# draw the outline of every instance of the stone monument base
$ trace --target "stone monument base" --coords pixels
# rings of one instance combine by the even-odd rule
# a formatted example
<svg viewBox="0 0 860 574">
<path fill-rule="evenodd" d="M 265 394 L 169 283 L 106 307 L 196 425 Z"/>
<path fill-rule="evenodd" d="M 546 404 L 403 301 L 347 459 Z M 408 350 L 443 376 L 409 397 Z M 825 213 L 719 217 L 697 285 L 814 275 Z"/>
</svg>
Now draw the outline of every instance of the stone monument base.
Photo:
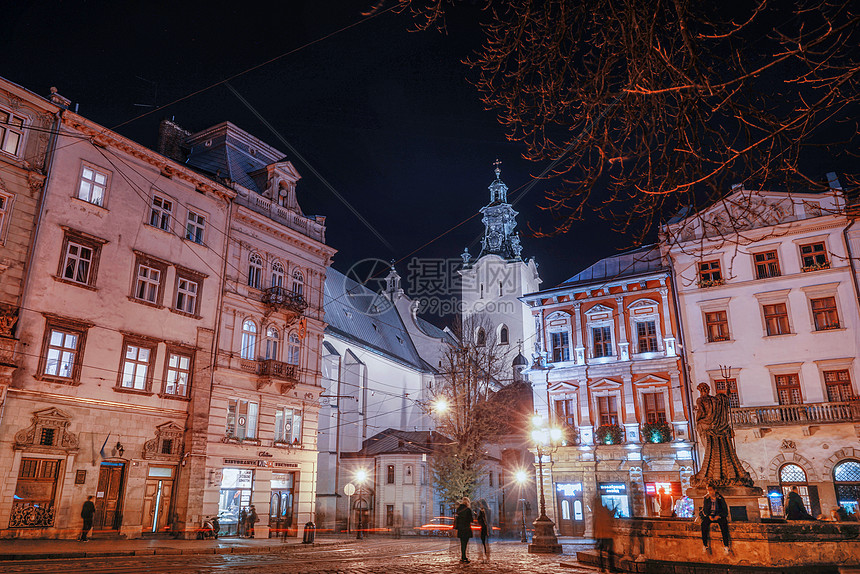
<svg viewBox="0 0 860 574">
<path fill-rule="evenodd" d="M 765 496 L 762 489 L 758 487 L 735 486 L 731 487 L 718 487 L 716 491 L 725 498 L 729 511 L 729 520 L 735 522 L 761 522 L 761 515 L 759 503 L 759 499 Z M 688 488 L 685 495 L 694 500 L 696 514 L 703 508 L 703 502 L 707 494 L 707 488 Z"/>
<path fill-rule="evenodd" d="M 723 550 L 719 529 L 716 525 L 711 525 L 710 552 L 703 552 L 701 537 L 701 526 L 688 519 L 617 519 L 615 523 L 614 552 L 615 566 L 626 572 L 666 573 L 687 572 L 731 572 L 764 568 L 776 571 L 837 572 L 839 567 L 860 567 L 860 523 L 840 522 L 788 522 L 778 523 L 730 522 L 731 549 L 727 555 Z"/>
</svg>

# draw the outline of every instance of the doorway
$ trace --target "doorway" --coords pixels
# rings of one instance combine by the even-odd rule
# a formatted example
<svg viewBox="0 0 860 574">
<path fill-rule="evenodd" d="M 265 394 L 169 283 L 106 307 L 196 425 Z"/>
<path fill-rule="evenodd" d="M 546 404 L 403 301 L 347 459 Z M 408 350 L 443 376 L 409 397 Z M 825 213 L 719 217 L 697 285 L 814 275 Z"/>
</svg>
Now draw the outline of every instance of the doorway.
<svg viewBox="0 0 860 574">
<path fill-rule="evenodd" d="M 585 528 L 582 494 L 582 483 L 556 483 L 556 497 L 559 534 L 563 536 L 584 536 Z"/>
<path fill-rule="evenodd" d="M 95 512 L 93 524 L 94 531 L 103 530 L 119 530 L 122 520 L 122 499 L 125 463 L 111 462 L 101 462 L 95 504 Z"/>
<path fill-rule="evenodd" d="M 273 473 L 271 481 L 270 513 L 269 518 L 269 537 L 276 537 L 297 536 L 298 530 L 295 520 L 295 473 Z"/>
<path fill-rule="evenodd" d="M 174 467 L 150 467 L 145 487 L 143 512 L 144 522 L 144 532 L 151 533 L 162 532 L 168 530 L 170 526 L 170 513 L 174 473 Z"/>
</svg>

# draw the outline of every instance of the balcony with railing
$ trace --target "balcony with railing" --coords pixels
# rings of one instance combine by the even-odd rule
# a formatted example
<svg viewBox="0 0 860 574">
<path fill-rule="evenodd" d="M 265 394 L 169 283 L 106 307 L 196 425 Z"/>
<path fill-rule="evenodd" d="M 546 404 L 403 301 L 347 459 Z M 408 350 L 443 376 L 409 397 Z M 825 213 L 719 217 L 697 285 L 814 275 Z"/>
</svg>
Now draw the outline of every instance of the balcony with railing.
<svg viewBox="0 0 860 574">
<path fill-rule="evenodd" d="M 238 365 L 240 370 L 253 374 L 257 376 L 257 380 L 256 384 L 257 390 L 261 390 L 266 386 L 273 383 L 277 383 L 279 392 L 282 394 L 294 388 L 299 381 L 299 369 L 297 365 L 282 362 L 274 360 L 256 360 L 240 359 Z"/>
<path fill-rule="evenodd" d="M 308 306 L 307 302 L 301 294 L 292 291 L 283 287 L 274 286 L 264 290 L 261 300 L 265 304 L 271 307 L 292 312 L 298 314 L 303 313 Z"/>
<path fill-rule="evenodd" d="M 763 426 L 777 426 L 844 423 L 849 422 L 860 422 L 860 397 L 849 401 L 750 407 L 732 408 L 730 413 L 731 425 L 737 428 L 743 428 Z"/>
<path fill-rule="evenodd" d="M 284 225 L 309 237 L 325 244 L 325 226 L 323 217 L 307 217 L 272 201 L 268 198 L 253 192 L 246 193 L 242 190 L 238 194 L 235 201 Z"/>
</svg>

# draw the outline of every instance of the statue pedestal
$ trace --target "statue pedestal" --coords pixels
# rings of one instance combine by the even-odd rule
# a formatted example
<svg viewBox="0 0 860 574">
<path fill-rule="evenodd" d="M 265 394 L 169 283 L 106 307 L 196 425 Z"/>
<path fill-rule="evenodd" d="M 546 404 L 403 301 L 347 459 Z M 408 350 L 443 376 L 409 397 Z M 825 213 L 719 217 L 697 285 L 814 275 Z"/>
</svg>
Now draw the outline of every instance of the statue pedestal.
<svg viewBox="0 0 860 574">
<path fill-rule="evenodd" d="M 761 515 L 759 503 L 759 498 L 764 497 L 762 489 L 758 487 L 736 486 L 729 487 L 718 487 L 717 491 L 725 498 L 729 511 L 729 522 L 761 522 Z M 691 488 L 686 491 L 686 495 L 694 500 L 696 516 L 703 507 L 703 502 L 707 494 L 706 488 Z"/>
</svg>

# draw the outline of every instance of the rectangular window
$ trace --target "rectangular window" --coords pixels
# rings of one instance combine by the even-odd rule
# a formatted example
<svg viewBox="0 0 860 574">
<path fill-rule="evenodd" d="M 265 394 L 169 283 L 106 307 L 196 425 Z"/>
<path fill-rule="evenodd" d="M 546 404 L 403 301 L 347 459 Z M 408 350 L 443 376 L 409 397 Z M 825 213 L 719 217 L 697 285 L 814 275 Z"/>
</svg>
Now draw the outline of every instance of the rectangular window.
<svg viewBox="0 0 860 574">
<path fill-rule="evenodd" d="M 555 412 L 557 422 L 564 427 L 573 428 L 576 426 L 575 403 L 574 399 L 560 399 L 555 401 Z"/>
<path fill-rule="evenodd" d="M 786 306 L 783 302 L 775 304 L 763 305 L 763 310 L 767 336 L 782 335 L 790 333 L 788 314 Z"/>
<path fill-rule="evenodd" d="M 11 210 L 12 196 L 7 195 L 0 192 L 0 243 L 3 242 L 5 226 L 8 219 L 10 210 Z"/>
<path fill-rule="evenodd" d="M 565 330 L 564 332 L 550 332 L 552 349 L 552 362 L 560 362 L 569 360 L 569 343 L 568 334 Z"/>
<path fill-rule="evenodd" d="M 54 440 L 55 428 L 42 428 L 39 440 L 39 446 L 54 446 Z"/>
<path fill-rule="evenodd" d="M 79 382 L 82 358 L 86 333 L 89 325 L 72 321 L 62 320 L 58 318 L 49 318 L 46 323 L 45 337 L 43 343 L 40 372 L 42 378 L 63 382 Z"/>
<path fill-rule="evenodd" d="M 395 482 L 395 466 L 393 465 L 387 465 L 386 482 L 388 484 L 394 484 Z"/>
<path fill-rule="evenodd" d="M 171 220 L 173 208 L 173 203 L 172 201 L 158 195 L 153 195 L 151 206 L 150 219 L 149 224 L 162 230 L 166 231 L 170 231 Z"/>
<path fill-rule="evenodd" d="M 413 465 L 408 464 L 404 466 L 404 484 L 413 484 L 414 480 Z"/>
<path fill-rule="evenodd" d="M 81 285 L 93 287 L 95 284 L 101 247 L 105 241 L 87 234 L 69 229 L 65 229 L 64 239 L 58 275 L 62 280 Z"/>
<path fill-rule="evenodd" d="M 611 328 L 608 326 L 603 326 L 601 327 L 593 327 L 592 331 L 594 351 L 593 355 L 595 358 L 612 356 Z"/>
<path fill-rule="evenodd" d="M 30 528 L 49 527 L 54 524 L 55 510 L 54 505 L 58 479 L 60 472 L 60 460 L 22 458 L 19 470 L 18 478 L 12 505 L 12 510 L 9 528 Z"/>
<path fill-rule="evenodd" d="M 164 395 L 183 397 L 187 397 L 189 392 L 191 382 L 192 374 L 193 355 L 190 353 L 177 351 L 168 349 L 168 358 L 166 368 L 163 391 Z"/>
<path fill-rule="evenodd" d="M 599 418 L 600 425 L 617 425 L 619 420 L 617 412 L 616 397 L 614 396 L 607 396 L 597 397 Z"/>
<path fill-rule="evenodd" d="M 641 321 L 636 323 L 637 333 L 637 345 L 639 353 L 654 352 L 659 351 L 658 347 L 656 327 L 656 321 Z"/>
<path fill-rule="evenodd" d="M 657 393 L 644 393 L 643 396 L 645 411 L 645 419 L 647 423 L 655 424 L 660 423 L 666 423 L 667 420 L 664 401 L 664 394 L 659 392 Z"/>
<path fill-rule="evenodd" d="M 776 387 L 779 404 L 781 405 L 802 404 L 802 398 L 798 374 L 782 374 L 775 376 Z"/>
<path fill-rule="evenodd" d="M 723 279 L 719 260 L 715 260 L 711 261 L 701 262 L 698 265 L 699 269 L 698 278 L 699 285 L 704 287 L 723 284 Z"/>
<path fill-rule="evenodd" d="M 160 288 L 162 281 L 162 274 L 161 270 L 147 265 L 143 263 L 138 263 L 137 268 L 137 274 L 134 298 L 155 304 L 159 301 Z"/>
<path fill-rule="evenodd" d="M 820 331 L 825 330 L 838 329 L 840 326 L 835 297 L 824 297 L 811 300 L 811 304 L 813 315 L 815 330 Z"/>
<path fill-rule="evenodd" d="M 151 383 L 151 372 L 155 356 L 155 346 L 151 343 L 134 340 L 126 340 L 124 344 L 123 358 L 121 364 L 119 383 L 119 388 L 142 391 L 149 391 Z"/>
<path fill-rule="evenodd" d="M 12 155 L 18 156 L 21 149 L 21 143 L 23 139 L 24 127 L 24 119 L 4 110 L 0 110 L 0 150 Z"/>
<path fill-rule="evenodd" d="M 197 272 L 180 266 L 176 266 L 176 280 L 174 302 L 174 309 L 181 312 L 190 314 L 195 316 L 199 315 L 200 308 L 199 307 L 203 282 L 206 275 Z"/>
<path fill-rule="evenodd" d="M 103 206 L 108 182 L 108 176 L 107 174 L 89 166 L 85 165 L 82 169 L 77 198 L 99 206 Z"/>
<path fill-rule="evenodd" d="M 773 277 L 777 277 L 781 275 L 777 251 L 775 250 L 765 252 L 755 253 L 754 257 L 756 276 L 757 279 L 761 279 Z"/>
<path fill-rule="evenodd" d="M 254 402 L 238 399 L 229 399 L 228 403 L 226 427 L 226 436 L 232 438 L 244 439 L 249 438 L 256 438 L 256 431 L 258 415 L 258 404 Z"/>
<path fill-rule="evenodd" d="M 829 268 L 830 264 L 828 258 L 826 248 L 824 242 L 817 242 L 808 244 L 801 245 L 800 249 L 802 265 L 802 270 L 807 271 L 819 269 Z"/>
<path fill-rule="evenodd" d="M 705 312 L 706 335 L 709 342 L 725 341 L 729 340 L 729 332 L 726 311 Z"/>
<path fill-rule="evenodd" d="M 826 386 L 828 402 L 838 402 L 849 401 L 853 399 L 854 395 L 848 370 L 837 370 L 835 371 L 824 371 L 824 377 Z"/>
<path fill-rule="evenodd" d="M 292 445 L 301 445 L 302 441 L 302 413 L 301 409 L 284 407 L 276 410 L 275 419 L 275 441 Z"/>
<path fill-rule="evenodd" d="M 204 244 L 205 217 L 190 210 L 188 214 L 186 226 L 186 239 L 190 240 L 199 244 Z"/>
<path fill-rule="evenodd" d="M 740 406 L 736 379 L 719 379 L 714 381 L 715 393 L 726 394 L 729 398 L 729 403 L 732 408 L 739 408 Z"/>
</svg>

